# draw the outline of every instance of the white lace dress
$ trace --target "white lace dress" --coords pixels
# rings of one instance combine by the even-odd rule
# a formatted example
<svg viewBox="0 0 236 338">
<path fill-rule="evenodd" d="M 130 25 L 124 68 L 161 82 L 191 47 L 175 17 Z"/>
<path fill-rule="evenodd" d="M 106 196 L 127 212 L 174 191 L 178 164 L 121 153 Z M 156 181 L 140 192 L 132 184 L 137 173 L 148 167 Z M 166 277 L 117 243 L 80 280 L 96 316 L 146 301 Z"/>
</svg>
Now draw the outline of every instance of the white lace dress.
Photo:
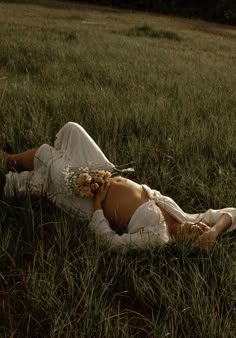
<svg viewBox="0 0 236 338">
<path fill-rule="evenodd" d="M 32 172 L 26 171 L 19 173 L 11 172 L 7 174 L 7 179 L 4 191 L 5 196 L 10 196 L 18 192 L 42 193 L 46 194 L 48 198 L 60 208 L 74 216 L 82 217 L 86 219 L 91 219 L 93 212 L 92 201 L 86 198 L 76 197 L 68 192 L 65 185 L 63 171 L 66 166 L 78 167 L 85 166 L 101 168 L 111 170 L 114 166 L 103 153 L 99 147 L 84 129 L 78 123 L 68 122 L 58 131 L 53 147 L 45 143 L 39 147 L 34 158 L 34 169 Z"/>
<path fill-rule="evenodd" d="M 213 226 L 225 212 L 232 218 L 232 226 L 227 230 L 230 231 L 236 228 L 236 208 L 229 208 L 218 210 L 211 209 L 204 213 L 192 215 L 184 212 L 171 198 L 162 195 L 159 191 L 153 190 L 145 185 L 142 185 L 149 197 L 149 201 L 143 204 L 135 211 L 130 220 L 127 229 L 127 233 L 120 235 L 113 231 L 103 213 L 102 208 L 93 212 L 92 201 L 89 199 L 71 195 L 67 190 L 64 182 L 63 171 L 66 166 L 91 166 L 109 170 L 115 166 L 109 161 L 95 142 L 81 126 L 72 122 L 68 122 L 58 133 L 53 147 L 47 144 L 42 145 L 36 152 L 34 160 L 34 171 L 30 172 L 26 171 L 20 174 L 11 172 L 7 176 L 7 180 L 4 191 L 7 196 L 12 195 L 16 192 L 45 193 L 49 199 L 59 207 L 75 217 L 82 217 L 90 221 L 89 226 L 91 230 L 95 233 L 99 240 L 113 249 L 118 249 L 127 250 L 131 248 L 143 249 L 149 247 L 163 246 L 172 240 L 168 232 L 168 229 L 160 209 L 156 203 L 181 222 L 191 222 L 204 221 Z"/>
</svg>

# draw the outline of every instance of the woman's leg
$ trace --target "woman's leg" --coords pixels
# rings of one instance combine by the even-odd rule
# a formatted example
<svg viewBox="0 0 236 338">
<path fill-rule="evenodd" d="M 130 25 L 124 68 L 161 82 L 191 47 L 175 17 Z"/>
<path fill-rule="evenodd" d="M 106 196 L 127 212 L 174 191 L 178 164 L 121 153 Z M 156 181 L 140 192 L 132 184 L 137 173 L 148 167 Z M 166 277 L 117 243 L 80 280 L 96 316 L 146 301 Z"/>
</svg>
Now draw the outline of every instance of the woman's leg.
<svg viewBox="0 0 236 338">
<path fill-rule="evenodd" d="M 38 148 L 33 148 L 35 149 L 28 150 L 24 152 L 16 154 L 6 154 L 6 158 L 7 166 L 9 169 L 13 168 L 17 170 L 25 170 L 30 171 L 34 169 L 34 159 L 35 153 L 36 153 Z"/>
<path fill-rule="evenodd" d="M 109 168 L 115 167 L 107 158 L 99 147 L 95 142 L 85 130 L 85 129 L 78 124 L 73 122 L 69 122 L 61 128 L 57 134 L 54 146 L 56 150 L 61 150 L 65 152 L 73 163 L 73 165 L 88 165 L 100 167 L 107 166 L 105 167 Z M 35 148 L 21 153 L 15 154 L 7 154 L 6 152 L 7 165 L 9 169 L 26 170 L 30 171 L 34 169 L 34 157 L 38 149 L 39 148 Z"/>
</svg>

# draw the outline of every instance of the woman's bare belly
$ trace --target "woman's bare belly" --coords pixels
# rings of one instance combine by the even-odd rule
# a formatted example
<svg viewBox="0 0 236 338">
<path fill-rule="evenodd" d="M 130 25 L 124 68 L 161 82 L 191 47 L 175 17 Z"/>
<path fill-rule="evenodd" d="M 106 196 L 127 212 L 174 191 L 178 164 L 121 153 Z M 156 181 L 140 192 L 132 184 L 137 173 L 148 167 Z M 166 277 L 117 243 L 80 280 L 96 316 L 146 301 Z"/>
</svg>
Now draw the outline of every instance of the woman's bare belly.
<svg viewBox="0 0 236 338">
<path fill-rule="evenodd" d="M 106 198 L 103 203 L 103 209 L 105 217 L 106 217 L 111 225 L 117 227 L 117 226 L 124 230 L 127 230 L 127 226 L 133 214 L 138 207 L 149 200 L 149 198 L 147 194 L 141 185 L 134 182 L 128 179 L 121 177 L 115 177 L 110 179 L 110 186 Z M 160 208 L 166 222 L 168 229 L 173 231 L 173 227 L 181 224 L 166 211 Z"/>
<path fill-rule="evenodd" d="M 135 183 L 135 182 L 125 178 L 121 177 L 115 177 L 110 179 L 110 186 L 106 198 L 103 203 L 103 209 L 105 217 L 106 217 L 111 225 L 121 227 L 122 229 L 126 229 L 130 219 L 137 208 L 141 205 L 149 200 L 149 199 L 145 191 L 140 184 Z"/>
</svg>

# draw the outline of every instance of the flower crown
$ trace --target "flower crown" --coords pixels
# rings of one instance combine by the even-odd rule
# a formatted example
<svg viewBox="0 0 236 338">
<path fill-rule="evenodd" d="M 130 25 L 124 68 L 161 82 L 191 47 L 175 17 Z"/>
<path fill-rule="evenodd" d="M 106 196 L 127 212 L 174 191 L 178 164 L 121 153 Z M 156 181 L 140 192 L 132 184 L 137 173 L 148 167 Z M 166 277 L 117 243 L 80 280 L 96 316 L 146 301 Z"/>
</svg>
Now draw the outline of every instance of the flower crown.
<svg viewBox="0 0 236 338">
<path fill-rule="evenodd" d="M 76 195 L 80 195 L 82 197 L 93 198 L 95 193 L 99 188 L 103 184 L 108 182 L 112 175 L 111 172 L 103 170 L 97 169 L 93 169 L 86 167 L 72 167 L 68 166 L 63 170 L 65 185 L 67 190 Z"/>
</svg>

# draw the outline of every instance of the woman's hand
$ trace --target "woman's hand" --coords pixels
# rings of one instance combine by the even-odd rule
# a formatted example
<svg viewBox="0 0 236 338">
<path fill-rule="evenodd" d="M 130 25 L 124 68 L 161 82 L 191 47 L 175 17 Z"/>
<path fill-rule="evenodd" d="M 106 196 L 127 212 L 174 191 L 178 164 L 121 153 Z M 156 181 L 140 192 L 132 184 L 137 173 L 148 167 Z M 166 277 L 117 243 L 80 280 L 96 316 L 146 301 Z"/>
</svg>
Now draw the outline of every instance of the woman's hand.
<svg viewBox="0 0 236 338">
<path fill-rule="evenodd" d="M 211 250 L 214 246 L 219 236 L 225 231 L 232 225 L 232 218 L 227 214 L 222 213 L 222 215 L 216 224 L 207 231 L 200 235 L 193 244 L 194 247 L 199 248 L 203 250 Z"/>
<path fill-rule="evenodd" d="M 184 239 L 194 241 L 205 232 L 209 230 L 210 228 L 205 224 L 200 222 L 195 224 L 189 223 L 185 222 L 187 223 L 182 223 L 181 226 L 180 232 Z"/>
<path fill-rule="evenodd" d="M 214 228 L 210 228 L 209 230 L 205 232 L 197 238 L 193 244 L 193 247 L 208 251 L 209 250 L 211 250 L 214 246 L 216 242 L 218 237 L 218 233 L 217 232 Z"/>
<path fill-rule="evenodd" d="M 102 203 L 105 199 L 107 195 L 108 190 L 110 185 L 110 182 L 108 182 L 101 185 L 96 192 L 93 203 L 93 207 L 94 211 L 100 209 L 102 209 Z"/>
</svg>

